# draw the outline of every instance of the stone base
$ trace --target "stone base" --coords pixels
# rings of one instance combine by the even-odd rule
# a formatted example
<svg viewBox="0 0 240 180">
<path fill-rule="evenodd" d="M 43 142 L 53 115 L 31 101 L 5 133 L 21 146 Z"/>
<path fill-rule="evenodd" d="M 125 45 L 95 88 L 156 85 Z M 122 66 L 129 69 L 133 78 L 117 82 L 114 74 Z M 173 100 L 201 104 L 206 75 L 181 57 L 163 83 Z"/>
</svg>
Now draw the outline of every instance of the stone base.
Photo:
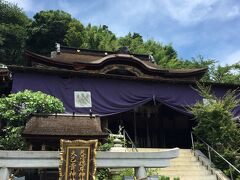
<svg viewBox="0 0 240 180">
<path fill-rule="evenodd" d="M 127 148 L 123 147 L 112 147 L 110 150 L 110 152 L 126 152 L 127 150 Z"/>
</svg>

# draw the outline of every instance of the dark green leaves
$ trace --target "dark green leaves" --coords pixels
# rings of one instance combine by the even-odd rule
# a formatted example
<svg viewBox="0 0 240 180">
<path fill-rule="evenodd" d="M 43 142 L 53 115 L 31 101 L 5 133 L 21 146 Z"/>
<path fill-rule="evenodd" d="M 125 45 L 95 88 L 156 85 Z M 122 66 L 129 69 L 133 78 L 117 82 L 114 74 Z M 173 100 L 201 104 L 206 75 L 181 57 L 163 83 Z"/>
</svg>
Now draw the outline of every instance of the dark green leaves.
<svg viewBox="0 0 240 180">
<path fill-rule="evenodd" d="M 72 20 L 72 19 L 71 15 L 63 11 L 57 10 L 55 11 L 51 10 L 49 11 L 41 11 L 35 14 L 33 18 L 35 19 L 32 22 L 28 27 L 28 31 L 29 37 L 26 43 L 27 43 L 27 47 L 28 49 L 41 54 L 50 54 L 51 51 L 54 50 L 54 46 L 56 42 L 63 44 L 64 44 L 64 37 L 67 32 L 69 28 L 69 24 Z"/>
<path fill-rule="evenodd" d="M 41 92 L 34 92 L 27 90 L 14 94 L 10 94 L 8 97 L 0 98 L 0 120 L 7 125 L 3 130 L 3 135 L 0 139 L 0 149 L 21 149 L 25 147 L 25 144 L 21 136 L 21 133 L 24 127 L 30 116 L 30 115 L 38 113 L 45 114 L 60 113 L 64 111 L 63 103 L 55 97 L 45 94 Z"/>
<path fill-rule="evenodd" d="M 237 123 L 233 119 L 232 111 L 240 102 L 236 97 L 238 95 L 238 91 L 228 91 L 223 98 L 218 98 L 214 95 L 210 93 L 210 87 L 206 87 L 198 83 L 199 92 L 202 97 L 207 101 L 204 102 L 199 102 L 194 105 L 190 110 L 196 118 L 198 122 L 197 126 L 194 129 L 195 134 L 200 137 L 211 145 L 216 150 L 239 169 L 240 167 L 240 159 L 236 158 L 238 157 L 240 152 L 240 130 L 237 126 Z M 212 153 L 212 159 L 215 164 L 219 168 L 229 173 L 228 165 Z M 205 149 L 201 149 L 202 151 L 207 150 Z"/>
<path fill-rule="evenodd" d="M 25 47 L 25 42 L 27 38 L 27 34 L 26 27 L 30 21 L 21 9 L 16 6 L 16 5 L 0 0 L 0 19 L 1 17 L 0 26 L 0 61 L 6 64 L 23 64 L 22 53 L 24 51 Z"/>
</svg>

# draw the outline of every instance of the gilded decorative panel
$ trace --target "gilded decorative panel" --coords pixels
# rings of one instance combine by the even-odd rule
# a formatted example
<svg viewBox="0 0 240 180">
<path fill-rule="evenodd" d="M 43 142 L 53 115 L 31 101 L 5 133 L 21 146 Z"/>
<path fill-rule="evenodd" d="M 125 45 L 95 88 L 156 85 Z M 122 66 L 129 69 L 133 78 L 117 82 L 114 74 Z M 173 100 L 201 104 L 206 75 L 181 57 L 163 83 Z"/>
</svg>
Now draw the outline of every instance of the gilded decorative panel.
<svg viewBox="0 0 240 180">
<path fill-rule="evenodd" d="M 95 180 L 96 164 L 96 156 L 97 140 L 91 140 L 87 141 L 81 140 L 76 140 L 72 141 L 66 140 L 62 140 L 60 141 L 61 149 L 60 155 L 59 176 L 59 180 Z"/>
</svg>

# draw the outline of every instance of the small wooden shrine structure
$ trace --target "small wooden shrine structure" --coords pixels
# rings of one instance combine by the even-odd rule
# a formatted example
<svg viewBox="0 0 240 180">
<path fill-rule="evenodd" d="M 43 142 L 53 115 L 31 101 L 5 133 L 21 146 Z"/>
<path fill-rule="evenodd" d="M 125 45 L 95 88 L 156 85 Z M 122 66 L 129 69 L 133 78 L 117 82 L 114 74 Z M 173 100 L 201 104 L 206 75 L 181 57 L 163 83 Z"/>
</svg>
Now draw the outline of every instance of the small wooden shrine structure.
<svg viewBox="0 0 240 180">
<path fill-rule="evenodd" d="M 23 136 L 29 144 L 29 150 L 59 150 L 59 143 L 61 139 L 65 139 L 72 140 L 80 139 L 84 140 L 97 139 L 101 140 L 107 137 L 107 133 L 103 133 L 101 126 L 100 118 L 95 116 L 80 115 L 64 114 L 58 114 L 54 115 L 36 115 L 31 117 L 31 118 L 27 123 L 25 128 L 23 132 Z"/>
</svg>

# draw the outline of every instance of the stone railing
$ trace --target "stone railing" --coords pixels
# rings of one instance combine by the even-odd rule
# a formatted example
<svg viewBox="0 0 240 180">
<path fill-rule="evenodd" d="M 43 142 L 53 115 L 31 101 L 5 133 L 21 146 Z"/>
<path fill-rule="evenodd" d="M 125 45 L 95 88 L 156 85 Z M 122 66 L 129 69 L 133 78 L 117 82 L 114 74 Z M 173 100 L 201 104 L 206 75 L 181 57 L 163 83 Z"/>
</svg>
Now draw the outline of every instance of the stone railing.
<svg viewBox="0 0 240 180">
<path fill-rule="evenodd" d="M 177 148 L 172 149 L 160 152 L 107 152 L 97 151 L 96 161 L 97 167 L 102 168 L 136 168 L 136 174 L 138 179 L 143 179 L 147 176 L 146 173 L 145 168 L 149 168 L 166 167 L 170 166 L 170 159 L 175 158 L 179 156 L 179 149 Z M 0 180 L 8 180 L 9 175 L 12 169 L 23 168 L 29 169 L 59 168 L 59 151 L 0 151 Z"/>
</svg>

